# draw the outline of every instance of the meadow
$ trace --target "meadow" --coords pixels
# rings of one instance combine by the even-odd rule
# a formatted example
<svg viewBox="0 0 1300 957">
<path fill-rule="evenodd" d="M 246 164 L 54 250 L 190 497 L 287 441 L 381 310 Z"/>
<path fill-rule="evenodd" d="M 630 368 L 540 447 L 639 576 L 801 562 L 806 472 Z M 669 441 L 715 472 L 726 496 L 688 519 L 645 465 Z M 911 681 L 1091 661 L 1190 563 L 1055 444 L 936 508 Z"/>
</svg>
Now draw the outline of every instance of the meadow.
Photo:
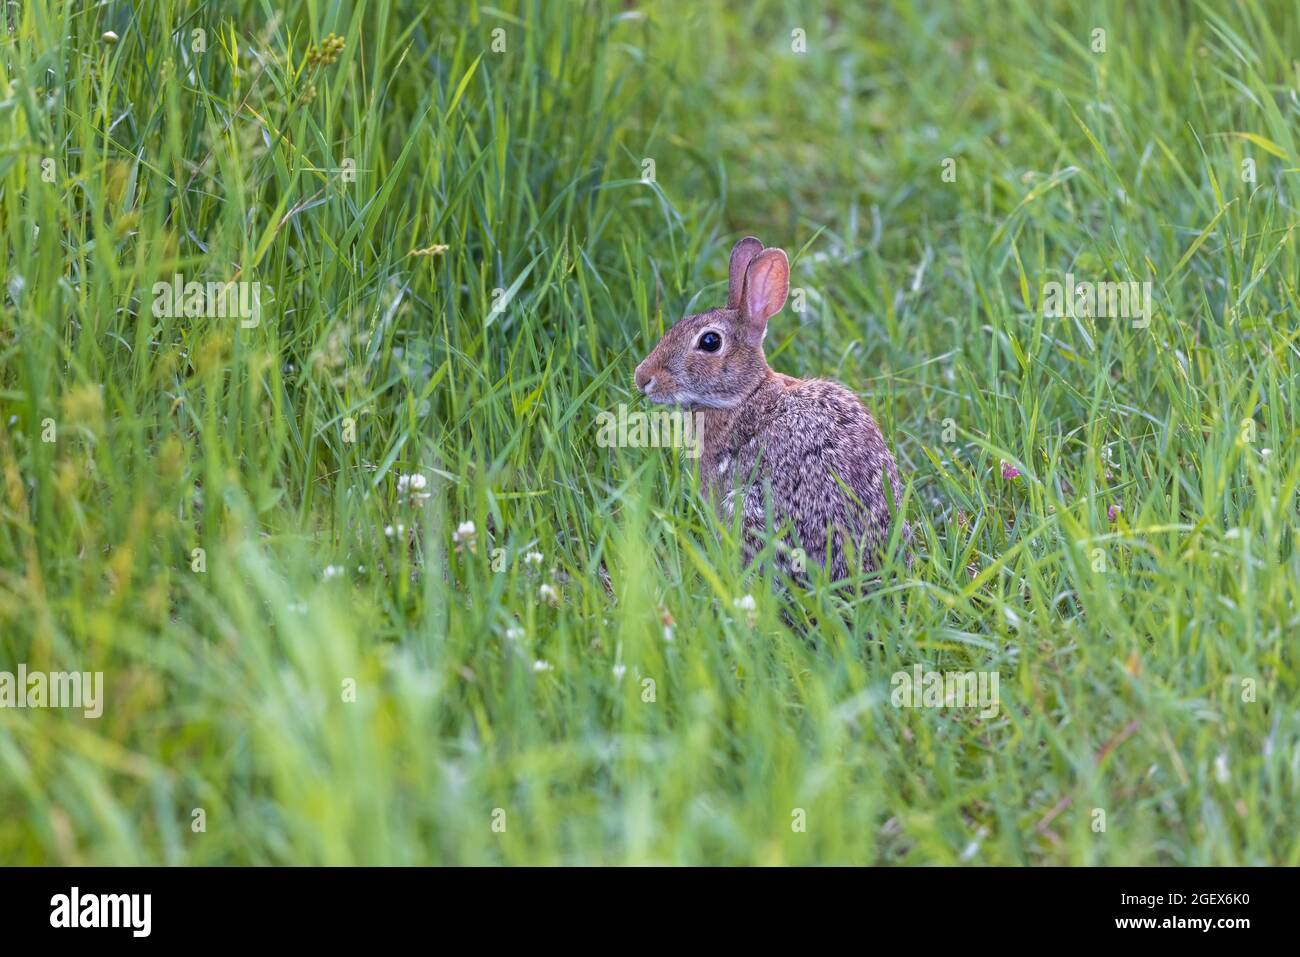
<svg viewBox="0 0 1300 957">
<path fill-rule="evenodd" d="M 1145 3 L 1048 0 L 698 3 L 271 0 L 23 1 L 6 5 L 0 53 L 0 671 L 103 673 L 102 713 L 0 705 L 0 864 L 611 864 L 1172 865 L 1299 864 L 1300 706 L 1297 517 L 1300 25 L 1292 0 Z M 769 325 L 767 360 L 782 373 L 842 381 L 872 409 L 899 461 L 914 561 L 887 564 L 882 586 L 848 601 L 822 580 L 788 597 L 740 563 L 738 543 L 696 496 L 692 459 L 675 449 L 598 443 L 601 412 L 642 409 L 632 371 L 673 321 L 725 300 L 727 251 L 748 233 L 790 252 L 792 301 Z M 893 675 L 915 669 L 998 676 L 998 708 L 895 705 Z M 1146 289 L 1149 311 L 1044 308 L 1051 290 L 1080 282 Z"/>
</svg>

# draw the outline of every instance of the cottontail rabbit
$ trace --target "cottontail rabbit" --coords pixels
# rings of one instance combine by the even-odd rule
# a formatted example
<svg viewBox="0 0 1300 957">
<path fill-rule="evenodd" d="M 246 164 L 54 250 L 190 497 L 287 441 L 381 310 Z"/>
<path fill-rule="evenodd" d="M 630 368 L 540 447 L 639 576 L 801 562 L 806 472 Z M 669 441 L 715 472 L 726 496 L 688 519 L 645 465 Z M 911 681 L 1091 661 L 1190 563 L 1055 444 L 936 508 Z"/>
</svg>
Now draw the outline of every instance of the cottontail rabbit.
<svg viewBox="0 0 1300 957">
<path fill-rule="evenodd" d="M 777 550 L 776 563 L 788 574 L 802 571 L 792 549 L 803 548 L 807 566 L 825 566 L 829 540 L 832 578 L 840 581 L 859 570 L 875 570 L 888 539 L 892 517 L 890 499 L 901 501 L 902 488 L 894 459 L 870 413 L 852 392 L 829 380 L 802 380 L 773 371 L 765 360 L 763 346 L 768 320 L 782 309 L 787 297 L 790 270 L 785 252 L 747 236 L 731 251 L 727 307 L 688 316 L 676 323 L 635 371 L 636 387 L 656 403 L 674 403 L 694 411 L 702 449 L 698 461 L 702 487 L 724 520 L 731 521 L 740 507 L 746 564 L 760 548 L 770 512 L 774 529 L 790 528 Z"/>
</svg>

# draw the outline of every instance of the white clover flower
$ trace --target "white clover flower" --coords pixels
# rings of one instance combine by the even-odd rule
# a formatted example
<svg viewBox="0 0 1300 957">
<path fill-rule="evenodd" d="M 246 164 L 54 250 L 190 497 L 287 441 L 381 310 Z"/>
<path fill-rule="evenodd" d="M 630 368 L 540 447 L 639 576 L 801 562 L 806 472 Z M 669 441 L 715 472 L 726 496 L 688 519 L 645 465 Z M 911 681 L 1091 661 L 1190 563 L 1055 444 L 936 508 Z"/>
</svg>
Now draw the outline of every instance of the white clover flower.
<svg viewBox="0 0 1300 957">
<path fill-rule="evenodd" d="M 525 633 L 524 629 L 516 625 L 509 626 L 505 633 L 506 638 L 511 641 L 516 642 L 522 641 L 525 637 Z"/>
<path fill-rule="evenodd" d="M 558 602 L 558 594 L 554 587 L 547 583 L 543 583 L 538 590 L 538 595 L 539 599 L 549 602 L 553 604 Z"/>
<path fill-rule="evenodd" d="M 427 484 L 427 479 L 422 473 L 412 473 L 410 474 L 400 474 L 398 477 L 397 487 L 399 492 L 414 491 L 419 491 L 424 489 Z"/>
<path fill-rule="evenodd" d="M 477 531 L 474 522 L 466 521 L 461 523 L 453 534 L 453 541 L 456 545 L 456 550 L 460 551 L 462 547 L 467 549 L 472 553 L 477 553 Z"/>
<path fill-rule="evenodd" d="M 553 671 L 553 667 L 550 663 L 540 659 L 537 659 L 533 665 L 533 671 L 539 673 Z"/>
<path fill-rule="evenodd" d="M 525 554 L 524 558 L 525 564 L 541 564 L 543 560 L 543 556 L 541 552 L 535 551 L 530 551 Z"/>
<path fill-rule="evenodd" d="M 404 524 L 398 523 L 395 525 L 392 524 L 385 526 L 384 533 L 386 537 L 391 538 L 395 535 L 403 535 L 406 529 Z"/>
<path fill-rule="evenodd" d="M 733 600 L 733 605 L 739 610 L 751 612 L 756 610 L 756 602 L 752 595 L 748 594 Z"/>
<path fill-rule="evenodd" d="M 1264 448 L 1259 451 L 1262 459 L 1268 459 L 1272 454 L 1272 450 L 1269 448 Z"/>
<path fill-rule="evenodd" d="M 409 474 L 399 474 L 397 481 L 397 489 L 399 494 L 408 496 L 410 504 L 414 506 L 431 496 L 427 490 L 428 484 L 428 478 L 419 472 Z"/>
<path fill-rule="evenodd" d="M 324 580 L 330 580 L 343 575 L 343 570 L 342 566 L 330 565 L 325 567 L 323 574 Z"/>
</svg>

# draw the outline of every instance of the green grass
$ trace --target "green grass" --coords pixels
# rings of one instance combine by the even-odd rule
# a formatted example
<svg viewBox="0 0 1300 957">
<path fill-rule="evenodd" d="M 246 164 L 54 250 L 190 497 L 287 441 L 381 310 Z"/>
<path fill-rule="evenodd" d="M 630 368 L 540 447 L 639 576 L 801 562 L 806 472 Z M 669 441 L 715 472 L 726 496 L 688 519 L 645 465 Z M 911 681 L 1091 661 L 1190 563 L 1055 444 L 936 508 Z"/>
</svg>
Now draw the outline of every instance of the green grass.
<svg viewBox="0 0 1300 957">
<path fill-rule="evenodd" d="M 502 863 L 1299 864 L 1300 712 L 1297 517 L 1300 27 L 1291 0 L 1169 4 L 1031 2 L 832 4 L 329 2 L 11 3 L 0 43 L 0 470 L 0 669 L 103 671 L 104 715 L 0 708 L 0 863 Z M 770 583 L 742 575 L 736 546 L 694 497 L 691 463 L 670 450 L 598 447 L 596 415 L 633 399 L 632 370 L 672 321 L 721 301 L 729 245 L 748 232 L 787 249 L 807 308 L 772 320 L 768 361 L 784 373 L 835 378 L 861 393 L 897 451 L 917 556 L 847 608 L 823 585 L 794 597 L 793 630 Z M 1070 271 L 1079 279 L 1152 281 L 1153 320 L 1043 318 L 1042 287 Z M 890 675 L 914 666 L 999 673 L 1001 712 L 892 707 Z M 152 315 L 152 284 L 173 276 L 262 283 L 262 320 Z M 347 41 L 336 63 L 307 66 L 307 50 L 333 32 Z M 426 475 L 428 498 L 398 494 L 398 475 Z M 475 523 L 475 547 L 452 538 L 462 522 Z"/>
</svg>

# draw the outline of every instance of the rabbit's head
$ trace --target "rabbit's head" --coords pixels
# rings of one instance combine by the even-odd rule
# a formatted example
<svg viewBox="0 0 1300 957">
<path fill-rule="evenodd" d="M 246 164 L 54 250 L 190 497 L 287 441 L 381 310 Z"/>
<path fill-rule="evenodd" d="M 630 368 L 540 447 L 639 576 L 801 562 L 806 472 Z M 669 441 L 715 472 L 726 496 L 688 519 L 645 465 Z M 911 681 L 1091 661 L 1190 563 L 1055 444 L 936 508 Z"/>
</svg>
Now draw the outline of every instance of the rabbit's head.
<svg viewBox="0 0 1300 957">
<path fill-rule="evenodd" d="M 635 372 L 635 385 L 652 402 L 677 404 L 691 408 L 733 408 L 752 394 L 769 374 L 762 346 L 768 319 L 782 309 L 788 293 L 788 259 L 780 248 L 765 249 L 754 237 L 747 237 L 736 244 L 730 257 L 728 301 L 726 307 L 685 317 L 671 327 Z"/>
</svg>

